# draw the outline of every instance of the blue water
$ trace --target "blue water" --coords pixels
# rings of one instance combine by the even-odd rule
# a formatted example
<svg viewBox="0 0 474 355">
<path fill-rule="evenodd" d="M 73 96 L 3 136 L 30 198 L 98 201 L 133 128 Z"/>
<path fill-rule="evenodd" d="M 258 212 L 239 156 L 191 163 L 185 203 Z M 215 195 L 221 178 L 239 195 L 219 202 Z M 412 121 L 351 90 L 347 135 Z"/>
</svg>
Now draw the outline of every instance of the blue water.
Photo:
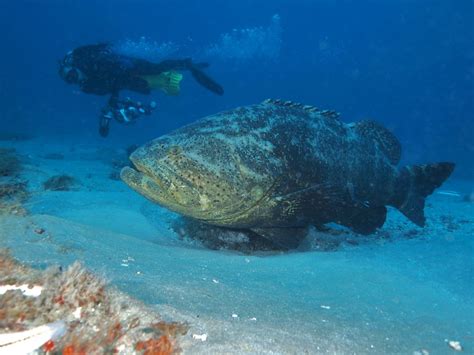
<svg viewBox="0 0 474 355">
<path fill-rule="evenodd" d="M 40 187 L 42 179 L 53 172 L 77 174 L 82 181 L 88 181 L 87 174 L 100 172 L 105 178 L 97 183 L 84 183 L 93 198 L 73 194 L 34 199 L 33 213 L 49 215 L 151 241 L 155 225 L 149 215 L 140 217 L 149 224 L 142 228 L 122 220 L 116 198 L 127 199 L 140 212 L 146 202 L 119 182 L 108 182 L 106 165 L 81 165 L 95 153 L 98 160 L 114 159 L 113 154 L 104 153 L 143 143 L 208 114 L 274 97 L 337 110 L 346 123 L 371 117 L 395 132 L 403 146 L 403 164 L 453 160 L 457 166 L 447 188 L 462 195 L 473 193 L 474 169 L 474 10 L 472 1 L 278 0 L 271 1 L 229 0 L 193 1 L 111 0 L 91 1 L 20 0 L 0 3 L 0 131 L 33 135 L 36 140 L 24 143 L 0 142 L 0 146 L 14 146 L 34 169 L 27 173 L 31 189 Z M 348 352 L 372 352 L 371 340 L 384 352 L 416 351 L 426 346 L 435 353 L 451 352 L 443 337 L 461 339 L 469 351 L 473 351 L 473 286 L 472 204 L 441 195 L 432 199 L 431 228 L 418 239 L 384 245 L 364 244 L 338 252 L 322 254 L 310 249 L 303 253 L 254 260 L 251 270 L 241 268 L 246 257 L 184 248 L 181 254 L 173 249 L 172 255 L 189 255 L 200 271 L 208 267 L 205 260 L 217 259 L 210 269 L 226 281 L 232 296 L 225 297 L 225 290 L 206 308 L 207 285 L 197 297 L 197 310 L 211 318 L 222 310 L 231 314 L 233 302 L 240 313 L 249 308 L 263 319 L 265 325 L 291 329 L 292 315 L 301 334 L 318 333 L 318 322 L 325 322 L 319 307 L 328 303 L 336 313 L 322 329 L 321 348 L 316 350 L 314 339 L 307 342 L 307 351 Z M 170 97 L 155 91 L 150 97 L 128 92 L 134 99 L 158 101 L 158 111 L 128 127 L 112 121 L 110 136 L 105 139 L 97 135 L 98 115 L 108 97 L 83 94 L 78 89 L 63 82 L 58 75 L 57 63 L 68 51 L 82 45 L 108 42 L 118 52 L 154 61 L 187 57 L 211 63 L 208 72 L 226 89 L 222 98 L 206 91 L 185 72 L 180 96 Z M 188 274 L 194 267 L 179 267 L 177 280 L 192 284 L 188 290 L 171 291 L 172 275 L 160 274 L 147 249 L 145 266 L 155 267 L 156 278 L 146 279 L 131 293 L 149 303 L 160 303 L 193 313 L 193 301 L 178 296 L 199 288 Z M 102 271 L 125 290 L 133 289 L 133 282 L 126 281 L 104 261 Z M 17 244 L 19 257 L 41 267 L 41 256 Z M 398 237 L 414 227 L 398 216 L 397 225 L 388 230 Z M 452 233 L 441 223 L 443 214 L 463 225 Z M 37 157 L 46 153 L 63 153 L 66 160 L 52 163 Z M 111 205 L 111 226 L 95 217 Z M 246 281 L 226 276 L 226 267 L 247 277 Z M 101 263 L 84 253 L 76 254 L 96 268 Z M 158 294 L 160 280 L 169 288 L 166 294 Z M 339 347 L 323 342 L 332 337 L 342 342 Z M 45 264 L 58 262 L 62 256 L 45 257 Z M 280 302 L 278 312 L 268 304 Z M 74 212 L 92 207 L 93 213 Z M 271 351 L 271 341 L 260 348 Z M 353 276 L 345 273 L 354 264 Z M 165 260 L 166 267 L 172 267 L 172 260 Z M 237 291 L 246 299 L 238 302 Z M 374 302 L 379 308 L 375 311 L 369 305 Z"/>
<path fill-rule="evenodd" d="M 19 1 L 2 2 L 0 21 L 2 41 L 0 101 L 2 109 L 2 125 L 41 134 L 58 134 L 69 132 L 95 137 L 96 115 L 106 99 L 98 97 L 73 94 L 74 90 L 58 79 L 56 63 L 67 51 L 80 45 L 99 42 L 141 41 L 142 36 L 158 44 L 173 43 L 186 54 L 211 62 L 211 72 L 226 88 L 226 96 L 218 98 L 199 88 L 190 77 L 185 79 L 183 93 L 179 98 L 155 95 L 161 107 L 156 117 L 131 129 L 115 128 L 111 140 L 119 141 L 132 134 L 140 142 L 213 112 L 238 105 L 254 103 L 268 97 L 278 97 L 339 110 L 348 121 L 369 117 L 379 120 L 395 131 L 403 143 L 406 159 L 411 161 L 442 160 L 456 160 L 459 165 L 456 174 L 472 177 L 473 139 L 473 14 L 472 1 L 421 1 L 260 1 L 257 7 L 253 1 L 122 1 L 118 4 L 114 1 Z M 219 46 L 222 36 L 241 30 L 271 27 L 274 14 L 280 15 L 280 30 L 275 32 L 278 38 L 269 38 L 261 45 L 269 54 L 254 57 L 250 54 L 240 62 L 228 57 L 233 53 L 221 53 L 205 56 L 213 46 Z M 279 51 L 272 47 L 273 42 L 280 42 Z M 255 40 L 245 41 L 236 44 L 251 45 Z M 221 47 L 226 52 L 229 45 Z"/>
</svg>

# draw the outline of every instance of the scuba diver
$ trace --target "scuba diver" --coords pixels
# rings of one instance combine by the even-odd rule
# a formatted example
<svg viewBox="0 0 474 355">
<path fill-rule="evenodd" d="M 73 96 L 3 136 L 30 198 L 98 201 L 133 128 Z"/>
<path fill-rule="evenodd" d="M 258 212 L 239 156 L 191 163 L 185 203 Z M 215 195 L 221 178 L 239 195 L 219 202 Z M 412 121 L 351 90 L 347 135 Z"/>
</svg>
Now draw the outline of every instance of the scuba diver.
<svg viewBox="0 0 474 355">
<path fill-rule="evenodd" d="M 79 85 L 80 90 L 85 93 L 99 95 L 111 95 L 107 106 L 102 111 L 99 121 L 99 131 L 102 137 L 107 136 L 109 123 L 112 118 L 125 123 L 133 121 L 143 114 L 149 114 L 144 107 L 141 113 L 138 103 L 128 99 L 127 103 L 119 99 L 119 92 L 124 89 L 144 94 L 150 94 L 152 89 L 160 89 L 168 95 L 178 95 L 180 91 L 180 83 L 183 74 L 176 72 L 188 70 L 199 84 L 217 95 L 221 95 L 225 92 L 222 87 L 201 70 L 208 67 L 208 63 L 194 63 L 191 59 L 165 60 L 159 63 L 154 63 L 143 59 L 122 55 L 115 52 L 109 44 L 98 44 L 79 47 L 69 52 L 59 64 L 59 76 L 69 84 Z M 134 110 L 124 109 L 125 106 L 136 108 L 136 113 Z"/>
</svg>

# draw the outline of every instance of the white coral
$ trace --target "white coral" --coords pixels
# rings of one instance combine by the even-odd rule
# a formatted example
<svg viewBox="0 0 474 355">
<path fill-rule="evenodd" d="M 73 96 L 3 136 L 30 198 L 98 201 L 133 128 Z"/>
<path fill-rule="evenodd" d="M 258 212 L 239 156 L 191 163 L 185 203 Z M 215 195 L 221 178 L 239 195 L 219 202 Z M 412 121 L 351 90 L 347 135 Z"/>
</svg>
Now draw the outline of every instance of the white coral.
<svg viewBox="0 0 474 355">
<path fill-rule="evenodd" d="M 11 333 L 0 334 L 0 354 L 29 354 L 36 350 L 50 340 L 54 340 L 65 334 L 66 330 L 66 324 L 62 321 L 55 322 L 40 326 L 26 331 Z"/>
</svg>

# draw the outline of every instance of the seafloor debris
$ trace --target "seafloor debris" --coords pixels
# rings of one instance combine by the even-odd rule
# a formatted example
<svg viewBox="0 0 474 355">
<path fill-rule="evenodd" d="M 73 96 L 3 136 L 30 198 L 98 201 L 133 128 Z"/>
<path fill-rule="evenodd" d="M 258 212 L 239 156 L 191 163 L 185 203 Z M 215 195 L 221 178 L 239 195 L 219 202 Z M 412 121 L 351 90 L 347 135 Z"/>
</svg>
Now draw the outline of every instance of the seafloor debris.
<svg viewBox="0 0 474 355">
<path fill-rule="evenodd" d="M 454 216 L 450 215 L 441 215 L 440 218 L 440 224 L 444 226 L 448 231 L 452 232 L 458 230 L 460 227 L 459 223 L 456 221 Z"/>
<path fill-rule="evenodd" d="M 28 197 L 27 186 L 26 182 L 13 182 L 10 181 L 6 182 L 0 182 L 0 201 L 4 201 L 14 199 L 18 200 L 23 201 Z"/>
<path fill-rule="evenodd" d="M 14 149 L 4 148 L 0 148 L 0 177 L 5 176 L 14 176 L 18 174 L 21 170 L 21 166 L 20 161 L 16 154 Z"/>
<path fill-rule="evenodd" d="M 413 355 L 428 355 L 430 354 L 428 350 L 424 349 L 420 349 L 415 351 L 414 350 Z"/>
<path fill-rule="evenodd" d="M 16 154 L 14 149 L 10 149 L 0 148 L 0 214 L 9 214 L 26 215 L 26 210 L 23 205 L 23 204 L 29 195 L 27 191 L 27 183 L 24 181 L 20 181 L 18 176 L 22 169 L 21 163 Z"/>
<path fill-rule="evenodd" d="M 192 335 L 193 339 L 199 340 L 203 341 L 203 342 L 207 340 L 208 335 L 204 333 L 205 334 L 194 334 Z"/>
<path fill-rule="evenodd" d="M 174 322 L 168 323 L 163 321 L 156 312 L 135 300 L 116 290 L 106 286 L 104 282 L 87 271 L 77 262 L 63 271 L 59 268 L 51 268 L 45 271 L 34 270 L 18 263 L 5 251 L 0 251 L 0 287 L 8 288 L 0 297 L 0 341 L 0 354 L 8 345 L 43 353 L 50 352 L 66 354 L 127 353 L 136 352 L 146 354 L 170 354 L 178 351 L 177 338 L 188 331 L 188 325 Z M 32 332 L 42 339 L 39 350 L 37 342 L 28 342 L 32 338 L 22 336 L 26 330 Z M 28 296 L 23 290 L 25 285 L 32 287 L 41 287 L 41 292 Z"/>
<path fill-rule="evenodd" d="M 448 346 L 454 350 L 457 351 L 463 351 L 463 348 L 460 342 L 459 341 L 455 341 L 452 340 L 448 341 Z"/>
<path fill-rule="evenodd" d="M 56 175 L 51 177 L 43 183 L 44 190 L 63 191 L 68 191 L 77 183 L 75 178 L 67 175 Z"/>
</svg>

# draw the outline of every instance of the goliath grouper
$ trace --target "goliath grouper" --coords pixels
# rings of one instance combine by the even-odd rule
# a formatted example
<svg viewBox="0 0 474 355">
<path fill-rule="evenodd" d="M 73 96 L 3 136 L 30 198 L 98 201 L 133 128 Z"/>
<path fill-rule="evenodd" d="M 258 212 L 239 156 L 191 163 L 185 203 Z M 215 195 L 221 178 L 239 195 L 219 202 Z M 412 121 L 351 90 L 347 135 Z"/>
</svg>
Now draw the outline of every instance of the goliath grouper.
<svg viewBox="0 0 474 355">
<path fill-rule="evenodd" d="M 238 108 L 206 117 L 171 133 L 158 138 L 134 151 L 130 157 L 135 168 L 124 167 L 120 177 L 132 188 L 149 199 L 173 211 L 211 225 L 252 231 L 280 246 L 288 248 L 296 247 L 304 236 L 308 225 L 320 227 L 329 222 L 335 222 L 361 234 L 370 234 L 385 223 L 387 206 L 394 206 L 419 227 L 425 225 L 424 206 L 426 198 L 450 176 L 455 164 L 446 162 L 397 168 L 401 153 L 400 143 L 392 133 L 372 120 L 346 124 L 338 119 L 338 113 L 286 101 L 268 99 L 260 104 Z"/>
</svg>

